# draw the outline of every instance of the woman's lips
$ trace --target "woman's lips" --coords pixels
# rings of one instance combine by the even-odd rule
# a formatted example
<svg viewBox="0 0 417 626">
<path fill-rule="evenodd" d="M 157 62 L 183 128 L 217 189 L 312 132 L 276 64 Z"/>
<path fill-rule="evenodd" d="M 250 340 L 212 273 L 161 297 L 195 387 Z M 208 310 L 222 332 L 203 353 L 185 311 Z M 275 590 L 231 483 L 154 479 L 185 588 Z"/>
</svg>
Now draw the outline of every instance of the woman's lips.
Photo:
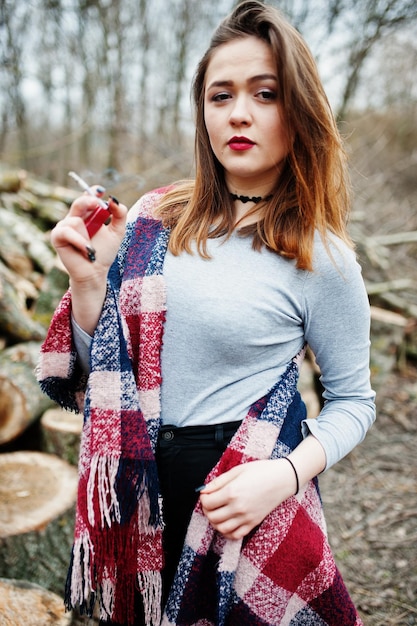
<svg viewBox="0 0 417 626">
<path fill-rule="evenodd" d="M 239 151 L 243 151 L 251 149 L 255 145 L 254 142 L 249 139 L 245 137 L 233 137 L 229 140 L 228 145 L 232 150 Z"/>
</svg>

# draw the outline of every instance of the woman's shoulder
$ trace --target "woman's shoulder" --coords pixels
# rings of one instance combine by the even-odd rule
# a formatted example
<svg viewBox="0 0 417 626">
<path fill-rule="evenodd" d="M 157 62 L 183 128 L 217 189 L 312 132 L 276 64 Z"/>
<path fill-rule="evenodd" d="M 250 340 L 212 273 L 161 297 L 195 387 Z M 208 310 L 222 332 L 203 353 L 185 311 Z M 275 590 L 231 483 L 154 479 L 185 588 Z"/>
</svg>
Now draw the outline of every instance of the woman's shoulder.
<svg viewBox="0 0 417 626">
<path fill-rule="evenodd" d="M 353 246 L 332 232 L 328 232 L 325 239 L 322 234 L 316 231 L 314 239 L 313 270 L 322 270 L 326 268 L 331 269 L 332 267 L 337 270 L 341 271 L 357 264 L 357 260 L 356 253 Z"/>
<path fill-rule="evenodd" d="M 127 218 L 128 222 L 135 222 L 138 218 L 155 219 L 155 211 L 165 194 L 172 189 L 172 185 L 166 186 L 151 190 L 142 195 L 129 210 Z"/>
<path fill-rule="evenodd" d="M 349 243 L 333 234 L 329 234 L 325 241 L 320 235 L 316 235 L 313 260 L 313 271 L 305 271 L 305 279 L 303 288 L 304 296 L 310 308 L 323 301 L 338 303 L 342 306 L 347 307 L 345 312 L 359 308 L 365 316 L 369 306 L 361 266 L 357 259 L 355 251 Z"/>
</svg>

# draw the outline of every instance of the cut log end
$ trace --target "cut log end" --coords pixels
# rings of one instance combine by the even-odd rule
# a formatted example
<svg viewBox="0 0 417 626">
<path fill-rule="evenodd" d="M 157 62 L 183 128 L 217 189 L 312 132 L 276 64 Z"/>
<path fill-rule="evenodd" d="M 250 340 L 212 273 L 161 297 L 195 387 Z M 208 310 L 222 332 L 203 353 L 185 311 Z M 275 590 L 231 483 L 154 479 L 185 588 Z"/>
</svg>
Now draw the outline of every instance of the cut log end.
<svg viewBox="0 0 417 626">
<path fill-rule="evenodd" d="M 47 590 L 36 584 L 25 581 L 0 579 L 0 626 L 69 626 L 72 618 L 70 612 L 66 614 L 62 598 L 52 592 Z"/>
<path fill-rule="evenodd" d="M 0 374 L 0 444 L 10 441 L 19 435 L 27 426 L 30 421 L 27 410 L 23 393 L 11 380 L 5 377 Z"/>
<path fill-rule="evenodd" d="M 82 415 L 66 411 L 60 408 L 53 408 L 45 412 L 41 418 L 42 440 L 42 447 L 45 452 L 52 453 L 70 463 L 76 465 L 78 461 L 81 431 L 82 431 L 83 419 Z"/>
<path fill-rule="evenodd" d="M 76 495 L 78 478 L 76 468 L 55 456 L 38 452 L 21 452 L 5 453 L 0 455 L 0 577 L 33 582 L 61 596 L 63 595 L 73 539 Z"/>
<path fill-rule="evenodd" d="M 43 393 L 36 379 L 34 371 L 39 355 L 41 342 L 25 342 L 10 347 L 0 352 L 0 445 L 6 444 L 21 435 L 30 425 L 36 421 L 44 411 L 55 404 Z"/>
<path fill-rule="evenodd" d="M 42 529 L 53 520 L 73 506 L 76 497 L 77 479 L 77 472 L 74 468 L 55 456 L 34 452 L 21 452 L 7 453 L 0 455 L 0 539 L 11 536 Z"/>
</svg>

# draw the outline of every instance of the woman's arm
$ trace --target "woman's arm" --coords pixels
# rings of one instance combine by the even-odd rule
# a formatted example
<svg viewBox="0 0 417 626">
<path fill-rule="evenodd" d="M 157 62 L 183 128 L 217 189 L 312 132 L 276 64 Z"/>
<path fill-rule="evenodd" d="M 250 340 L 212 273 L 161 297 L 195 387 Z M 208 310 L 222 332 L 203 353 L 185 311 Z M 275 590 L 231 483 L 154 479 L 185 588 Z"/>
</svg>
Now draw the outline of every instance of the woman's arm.
<svg viewBox="0 0 417 626">
<path fill-rule="evenodd" d="M 319 247 L 316 271 L 309 274 L 306 280 L 303 317 L 305 337 L 315 354 L 322 373 L 326 404 L 317 419 L 306 420 L 303 424 L 304 440 L 288 455 L 295 469 L 300 487 L 344 456 L 362 440 L 375 418 L 374 394 L 370 385 L 369 358 L 369 329 L 370 323 L 369 304 L 360 271 L 352 252 L 340 244 L 342 250 L 333 249 L 333 262 L 325 250 Z M 292 465 L 285 459 L 257 461 L 236 467 L 211 481 L 201 492 L 201 503 L 210 523 L 229 538 L 236 539 L 243 537 L 262 521 L 269 512 L 296 491 L 296 477 Z"/>
<path fill-rule="evenodd" d="M 51 241 L 61 260 L 69 274 L 72 300 L 72 312 L 74 319 L 85 332 L 92 335 L 96 327 L 102 308 L 106 292 L 108 271 L 115 258 L 124 234 L 127 210 L 125 206 L 119 204 L 114 199 L 110 198 L 108 203 L 111 216 L 111 223 L 107 226 L 103 226 L 90 240 L 84 222 L 86 218 L 96 207 L 97 201 L 92 197 L 84 195 L 74 201 L 67 216 L 56 225 L 51 234 Z"/>
<path fill-rule="evenodd" d="M 320 370 L 325 403 L 317 419 L 307 419 L 303 424 L 303 434 L 312 434 L 321 442 L 326 454 L 326 469 L 330 468 L 362 441 L 375 419 L 375 395 L 370 382 L 370 306 L 360 268 L 353 252 L 338 241 L 331 248 L 333 261 L 323 247 L 316 245 L 317 271 L 308 275 L 305 285 L 304 310 L 303 316 L 306 339 L 315 357 Z"/>
</svg>

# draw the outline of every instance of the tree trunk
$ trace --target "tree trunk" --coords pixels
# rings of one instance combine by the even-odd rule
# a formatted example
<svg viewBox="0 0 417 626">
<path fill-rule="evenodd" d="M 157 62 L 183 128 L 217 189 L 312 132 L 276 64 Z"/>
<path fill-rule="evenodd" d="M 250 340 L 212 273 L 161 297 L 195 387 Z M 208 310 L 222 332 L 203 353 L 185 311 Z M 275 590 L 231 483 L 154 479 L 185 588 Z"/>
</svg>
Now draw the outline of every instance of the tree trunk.
<svg viewBox="0 0 417 626">
<path fill-rule="evenodd" d="M 63 596 L 67 571 L 73 539 L 74 514 L 78 478 L 76 469 L 53 455 L 27 451 L 23 452 L 5 453 L 0 455 L 0 576 L 35 582 L 59 595 Z"/>
<path fill-rule="evenodd" d="M 80 438 L 83 421 L 83 416 L 58 408 L 52 408 L 45 412 L 41 418 L 42 440 L 42 447 L 45 452 L 54 454 L 73 465 L 77 465 L 78 461 Z"/>
<path fill-rule="evenodd" d="M 65 613 L 65 610 L 62 598 L 38 585 L 25 581 L 0 579 L 0 622 L 2 626 L 69 626 L 71 622 L 71 613 Z"/>
</svg>

